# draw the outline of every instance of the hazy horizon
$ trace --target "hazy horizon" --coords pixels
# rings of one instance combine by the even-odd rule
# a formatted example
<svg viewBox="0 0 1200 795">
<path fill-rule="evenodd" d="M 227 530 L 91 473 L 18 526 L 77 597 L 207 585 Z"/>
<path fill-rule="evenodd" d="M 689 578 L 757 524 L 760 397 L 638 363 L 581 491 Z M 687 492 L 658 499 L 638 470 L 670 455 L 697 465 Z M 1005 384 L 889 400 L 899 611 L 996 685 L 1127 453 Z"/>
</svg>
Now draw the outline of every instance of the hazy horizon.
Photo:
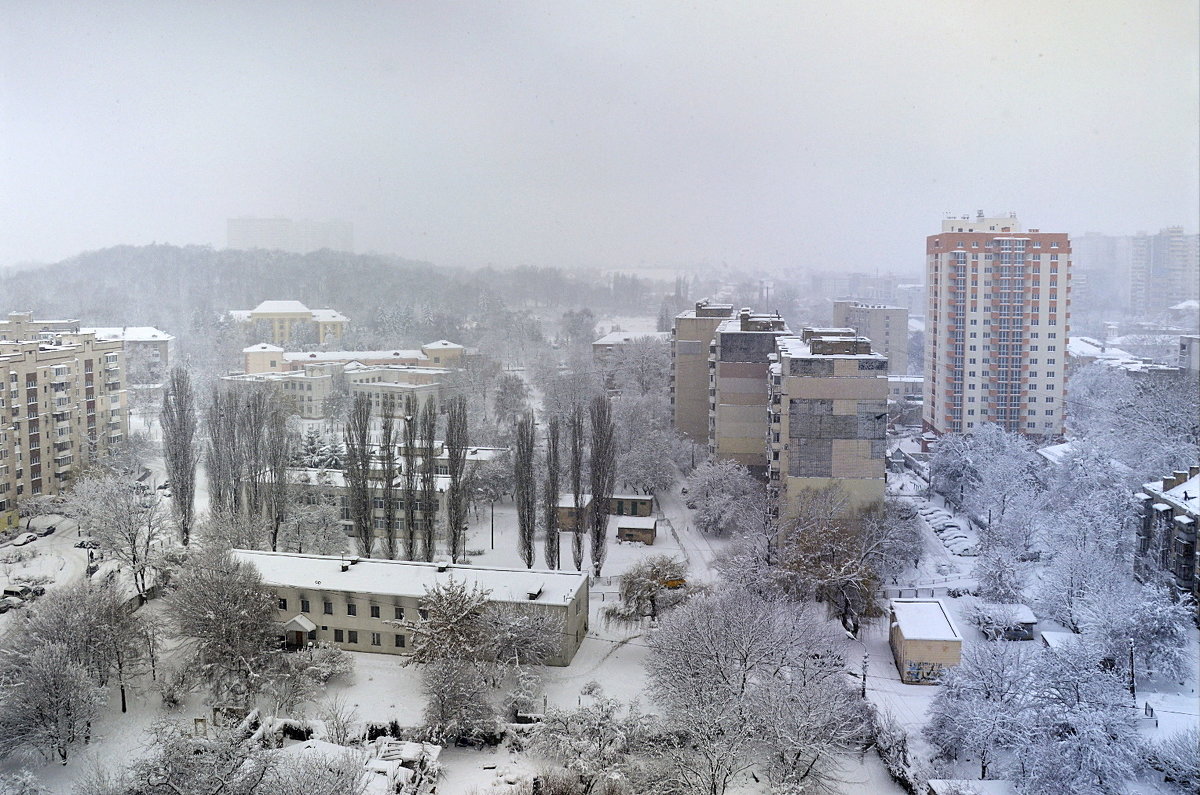
<svg viewBox="0 0 1200 795">
<path fill-rule="evenodd" d="M 59 259 L 110 245 L 161 242 L 225 246 L 225 219 L 242 216 L 341 219 L 354 223 L 355 248 L 452 266 L 560 265 L 612 269 L 669 268 L 701 262 L 770 269 L 803 267 L 909 271 L 921 265 L 924 235 L 935 232 L 944 213 L 1016 212 L 1024 225 L 1050 230 L 1128 234 L 1180 224 L 1194 232 L 1200 212 L 1200 19 L 1194 2 L 932 3 L 920 5 L 765 3 L 698 6 L 615 2 L 591 4 L 120 3 L 9 2 L 0 21 L 0 266 Z"/>
</svg>

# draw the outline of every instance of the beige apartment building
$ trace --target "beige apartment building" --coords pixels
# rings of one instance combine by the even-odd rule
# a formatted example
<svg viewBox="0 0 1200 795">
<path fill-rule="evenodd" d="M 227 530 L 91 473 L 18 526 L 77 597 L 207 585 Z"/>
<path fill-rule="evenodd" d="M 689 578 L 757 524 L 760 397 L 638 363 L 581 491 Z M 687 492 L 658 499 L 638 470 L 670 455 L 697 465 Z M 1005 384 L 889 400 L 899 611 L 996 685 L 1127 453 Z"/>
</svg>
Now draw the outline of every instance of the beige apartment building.
<svg viewBox="0 0 1200 795">
<path fill-rule="evenodd" d="M 706 299 L 696 303 L 695 309 L 686 311 L 676 316 L 671 337 L 672 368 L 670 393 L 675 428 L 694 442 L 707 444 L 709 436 L 709 391 L 710 352 L 717 326 L 732 315 L 732 305 L 713 303 Z"/>
<path fill-rule="evenodd" d="M 1071 243 L 1066 233 L 1023 232 L 1016 215 L 994 218 L 980 216 L 943 220 L 941 232 L 927 238 L 927 294 L 923 422 L 928 441 L 940 433 L 967 432 L 986 421 L 1001 425 L 1010 431 L 1050 439 L 1062 435 L 1070 316 Z"/>
<path fill-rule="evenodd" d="M 744 307 L 737 316 L 724 320 L 717 326 L 710 354 L 709 395 L 709 452 L 716 457 L 739 462 L 758 478 L 767 479 L 769 461 L 766 442 L 768 429 L 769 369 L 776 352 L 776 339 L 792 335 L 784 320 L 778 314 L 756 314 Z"/>
<path fill-rule="evenodd" d="M 267 300 L 250 310 L 232 310 L 228 313 L 236 321 L 253 325 L 262 340 L 268 338 L 273 345 L 301 344 L 334 344 L 341 340 L 348 326 L 348 319 L 337 311 L 330 309 L 311 310 L 298 300 Z"/>
<path fill-rule="evenodd" d="M 780 336 L 775 339 L 777 361 L 770 365 L 769 493 L 784 516 L 799 490 L 841 485 L 853 506 L 859 507 L 883 500 L 885 489 L 885 440 L 887 420 L 887 361 L 883 354 L 872 352 L 870 339 L 844 334 L 845 330 L 804 328 L 800 336 Z"/>
<path fill-rule="evenodd" d="M 832 326 L 852 328 L 857 335 L 870 339 L 874 350 L 882 354 L 888 360 L 888 374 L 904 376 L 908 374 L 908 308 L 849 300 L 836 300 L 833 304 Z"/>
<path fill-rule="evenodd" d="M 3 329 L 8 340 L 0 341 L 0 470 L 0 527 L 16 526 L 21 499 L 60 492 L 109 445 L 123 441 L 128 431 L 122 347 L 120 341 L 100 341 L 90 334 L 42 331 L 46 321 L 34 321 L 31 314 L 10 315 Z"/>
<path fill-rule="evenodd" d="M 1174 578 L 1176 587 L 1183 593 L 1190 594 L 1196 603 L 1200 605 L 1200 544 L 1198 540 L 1198 524 L 1200 520 L 1200 465 L 1194 465 L 1185 470 L 1177 471 L 1158 481 L 1144 484 L 1135 496 L 1141 507 L 1139 542 L 1138 575 L 1145 578 L 1151 574 L 1142 568 L 1148 563 L 1170 573 Z"/>
<path fill-rule="evenodd" d="M 302 646 L 310 641 L 327 643 L 350 651 L 403 655 L 411 652 L 411 625 L 425 618 L 423 599 L 428 589 L 456 582 L 477 586 L 486 593 L 489 603 L 549 616 L 558 632 L 558 651 L 546 664 L 557 666 L 569 665 L 587 633 L 589 606 L 588 577 L 582 572 L 492 568 L 457 564 L 322 556 L 243 550 L 233 550 L 234 558 L 255 568 L 276 599 L 280 633 L 290 647 Z"/>
</svg>

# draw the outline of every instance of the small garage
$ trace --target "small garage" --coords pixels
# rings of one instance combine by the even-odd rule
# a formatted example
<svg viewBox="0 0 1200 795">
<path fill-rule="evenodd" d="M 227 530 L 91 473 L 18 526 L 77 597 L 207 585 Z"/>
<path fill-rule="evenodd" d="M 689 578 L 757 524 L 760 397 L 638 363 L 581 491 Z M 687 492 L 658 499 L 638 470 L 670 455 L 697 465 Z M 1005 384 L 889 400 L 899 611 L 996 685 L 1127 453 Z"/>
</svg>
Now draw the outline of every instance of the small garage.
<svg viewBox="0 0 1200 795">
<path fill-rule="evenodd" d="M 610 518 L 610 527 L 615 527 L 615 533 L 618 541 L 631 541 L 638 542 L 648 545 L 653 545 L 656 539 L 657 519 L 653 517 L 625 516 L 615 516 Z"/>
<path fill-rule="evenodd" d="M 901 681 L 908 684 L 932 685 L 938 683 L 945 670 L 960 663 L 962 636 L 940 599 L 894 599 L 890 606 L 890 627 L 889 640 Z"/>
<path fill-rule="evenodd" d="M 653 515 L 654 509 L 654 499 L 653 495 L 620 494 L 611 496 L 609 514 L 623 516 L 648 517 Z"/>
</svg>

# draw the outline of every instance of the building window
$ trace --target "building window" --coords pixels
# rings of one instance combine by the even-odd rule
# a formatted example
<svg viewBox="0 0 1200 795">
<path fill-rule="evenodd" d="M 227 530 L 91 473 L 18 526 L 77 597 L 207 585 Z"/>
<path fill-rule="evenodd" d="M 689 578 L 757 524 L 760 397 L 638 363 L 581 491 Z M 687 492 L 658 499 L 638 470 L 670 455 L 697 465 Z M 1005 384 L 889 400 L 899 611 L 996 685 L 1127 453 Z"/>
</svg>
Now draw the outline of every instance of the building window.
<svg viewBox="0 0 1200 795">
<path fill-rule="evenodd" d="M 278 601 L 278 610 L 287 610 L 287 599 L 281 597 Z"/>
<path fill-rule="evenodd" d="M 404 620 L 404 607 L 394 607 L 394 620 Z"/>
<path fill-rule="evenodd" d="M 306 613 L 310 612 L 310 601 L 306 599 L 300 599 L 301 608 L 301 612 Z"/>
<path fill-rule="evenodd" d="M 333 603 L 329 601 L 325 601 L 323 604 L 323 613 L 329 615 L 333 615 Z"/>
<path fill-rule="evenodd" d="M 349 616 L 357 616 L 357 606 L 353 603 L 347 603 L 346 608 L 346 614 Z"/>
<path fill-rule="evenodd" d="M 358 644 L 358 632 L 354 630 L 348 630 L 348 643 L 354 644 Z"/>
<path fill-rule="evenodd" d="M 428 611 L 425 609 L 418 609 L 418 613 L 421 620 L 428 620 Z"/>
<path fill-rule="evenodd" d="M 334 641 L 339 643 L 344 642 L 344 631 L 340 629 L 334 629 Z"/>
<path fill-rule="evenodd" d="M 394 643 L 396 648 L 406 648 L 406 637 L 402 634 L 396 634 L 394 637 Z"/>
<path fill-rule="evenodd" d="M 371 646 L 381 646 L 381 634 L 377 632 L 371 632 Z"/>
<path fill-rule="evenodd" d="M 370 605 L 370 617 L 376 619 L 380 618 L 380 607 L 377 605 Z"/>
</svg>

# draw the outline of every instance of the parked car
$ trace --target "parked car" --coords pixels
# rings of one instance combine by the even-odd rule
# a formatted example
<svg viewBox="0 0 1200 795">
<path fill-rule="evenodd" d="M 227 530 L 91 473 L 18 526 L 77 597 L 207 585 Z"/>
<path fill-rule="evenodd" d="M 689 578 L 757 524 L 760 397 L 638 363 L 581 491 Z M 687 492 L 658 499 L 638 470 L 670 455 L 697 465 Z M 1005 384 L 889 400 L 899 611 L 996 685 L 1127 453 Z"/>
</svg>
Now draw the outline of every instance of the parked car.
<svg viewBox="0 0 1200 795">
<path fill-rule="evenodd" d="M 22 546 L 34 541 L 39 537 L 35 534 L 30 532 L 26 532 L 15 537 L 12 542 L 12 545 L 17 546 Z"/>
<path fill-rule="evenodd" d="M 12 609 L 17 609 L 23 607 L 26 601 L 18 597 L 10 596 L 6 596 L 0 599 L 0 613 L 4 613 Z"/>
<path fill-rule="evenodd" d="M 84 538 L 74 544 L 75 548 L 90 549 L 97 549 L 100 547 L 100 543 L 94 539 L 90 538 Z"/>
<path fill-rule="evenodd" d="M 48 526 L 37 529 L 33 531 L 36 535 L 43 537 L 53 534 L 57 529 L 56 525 L 48 525 Z"/>
<path fill-rule="evenodd" d="M 45 594 L 45 587 L 38 585 L 31 585 L 24 583 L 14 583 L 7 586 L 5 586 L 1 595 L 6 598 L 17 598 L 23 602 Z"/>
</svg>

